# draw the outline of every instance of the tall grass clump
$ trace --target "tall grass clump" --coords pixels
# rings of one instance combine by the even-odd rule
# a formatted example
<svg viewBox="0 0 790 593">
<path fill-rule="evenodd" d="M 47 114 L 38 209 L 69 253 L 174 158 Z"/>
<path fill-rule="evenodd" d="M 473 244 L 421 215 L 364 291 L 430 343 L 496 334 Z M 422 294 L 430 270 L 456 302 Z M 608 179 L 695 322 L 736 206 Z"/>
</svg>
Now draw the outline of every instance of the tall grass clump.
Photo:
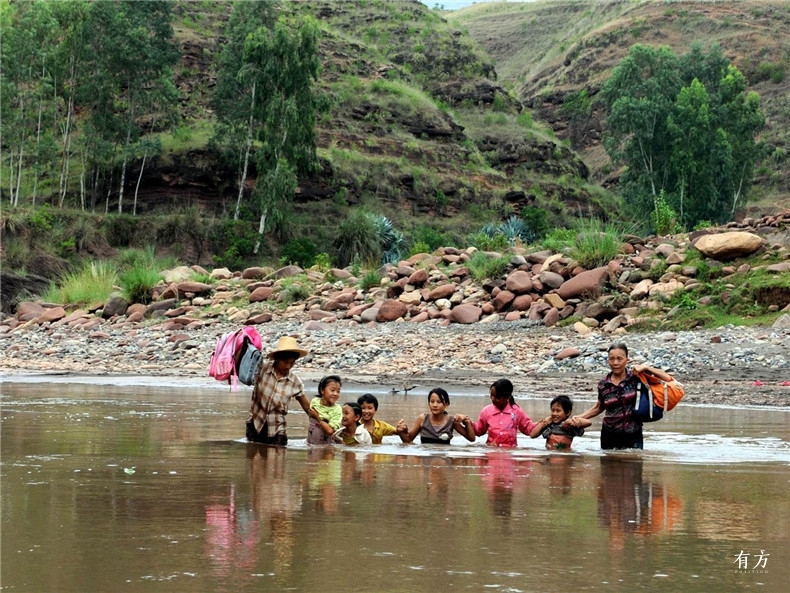
<svg viewBox="0 0 790 593">
<path fill-rule="evenodd" d="M 373 288 L 377 287 L 381 285 L 381 275 L 375 270 L 369 270 L 364 274 L 360 280 L 360 286 L 363 290 L 367 291 Z"/>
<path fill-rule="evenodd" d="M 492 257 L 481 252 L 475 252 L 466 265 L 472 278 L 478 282 L 483 282 L 488 279 L 493 279 L 502 275 L 507 268 L 510 262 L 510 258 L 505 256 L 499 257 Z"/>
<path fill-rule="evenodd" d="M 575 244 L 571 250 L 571 255 L 582 267 L 593 268 L 605 265 L 620 253 L 622 245 L 622 232 L 613 225 L 603 223 L 596 219 L 580 222 Z"/>
<path fill-rule="evenodd" d="M 304 275 L 299 276 L 284 278 L 280 283 L 281 289 L 278 298 L 279 302 L 286 305 L 299 301 L 307 299 L 313 292 L 313 288 Z"/>
<path fill-rule="evenodd" d="M 118 276 L 115 268 L 111 263 L 93 261 L 85 264 L 81 270 L 68 274 L 63 278 L 59 287 L 53 284 L 44 297 L 46 301 L 66 304 L 87 305 L 94 303 L 105 302 L 112 293 L 118 281 Z"/>
<path fill-rule="evenodd" d="M 139 303 L 148 304 L 151 300 L 151 289 L 157 285 L 162 279 L 162 275 L 157 269 L 142 265 L 138 265 L 124 271 L 120 275 L 120 283 L 124 297 L 131 303 Z"/>
</svg>

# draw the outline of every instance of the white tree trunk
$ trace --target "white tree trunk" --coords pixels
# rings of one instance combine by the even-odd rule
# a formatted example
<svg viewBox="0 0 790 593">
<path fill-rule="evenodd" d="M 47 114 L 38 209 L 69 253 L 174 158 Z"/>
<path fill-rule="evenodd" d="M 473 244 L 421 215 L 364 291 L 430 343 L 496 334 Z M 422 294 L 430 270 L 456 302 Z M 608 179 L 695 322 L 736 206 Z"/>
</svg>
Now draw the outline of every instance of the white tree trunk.
<svg viewBox="0 0 790 593">
<path fill-rule="evenodd" d="M 136 216 L 136 210 L 138 198 L 138 194 L 141 181 L 146 161 L 147 155 L 147 150 L 143 157 L 140 171 L 136 185 L 135 189 L 133 205 L 133 216 Z"/>
<path fill-rule="evenodd" d="M 62 208 L 67 188 L 70 158 L 71 124 L 74 102 L 75 73 L 76 65 L 76 58 L 72 56 L 70 81 L 71 85 L 67 111 L 67 117 L 63 137 L 63 160 L 59 184 L 59 194 L 58 207 Z"/>
<path fill-rule="evenodd" d="M 18 166 L 17 177 L 16 182 L 15 205 L 18 205 L 19 201 L 19 197 L 21 185 L 22 169 L 23 158 L 24 152 L 23 145 L 20 145 L 19 153 Z"/>
<path fill-rule="evenodd" d="M 235 212 L 234 216 L 234 220 L 238 220 L 240 211 L 240 206 L 242 199 L 245 186 L 248 167 L 249 158 L 251 150 L 254 118 L 253 118 L 256 87 L 256 83 L 253 83 L 250 111 L 250 117 L 248 127 L 247 143 L 244 160 L 243 169 L 239 182 L 239 190 Z"/>
<path fill-rule="evenodd" d="M 82 154 L 81 164 L 80 185 L 80 193 L 81 209 L 84 213 L 85 209 L 85 201 L 86 191 L 85 180 L 86 156 L 86 151 L 83 151 Z"/>
<path fill-rule="evenodd" d="M 125 143 L 120 181 L 119 193 L 118 214 L 122 213 L 122 207 L 124 191 L 126 169 L 128 158 L 128 154 L 131 132 L 131 123 L 130 121 L 127 131 L 127 135 Z"/>
<path fill-rule="evenodd" d="M 43 96 L 40 97 L 36 136 L 36 144 L 34 164 L 34 177 L 32 201 L 33 208 L 35 207 L 37 198 L 38 172 L 39 166 L 40 137 L 41 133 L 43 109 Z M 46 72 L 42 72 L 42 79 L 45 73 Z"/>
<path fill-rule="evenodd" d="M 265 210 L 261 215 L 259 223 L 258 238 L 256 242 L 255 246 L 252 252 L 257 255 L 261 244 L 261 238 L 263 235 L 265 229 L 266 217 L 266 212 Z"/>
</svg>

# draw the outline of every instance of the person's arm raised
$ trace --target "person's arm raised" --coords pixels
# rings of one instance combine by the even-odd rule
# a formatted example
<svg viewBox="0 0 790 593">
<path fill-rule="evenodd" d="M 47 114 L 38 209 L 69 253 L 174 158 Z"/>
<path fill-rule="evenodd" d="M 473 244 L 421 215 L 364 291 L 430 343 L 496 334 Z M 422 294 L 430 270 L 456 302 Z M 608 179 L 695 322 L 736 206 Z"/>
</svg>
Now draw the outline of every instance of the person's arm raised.
<svg viewBox="0 0 790 593">
<path fill-rule="evenodd" d="M 637 364 L 632 367 L 633 372 L 645 372 L 654 376 L 661 380 L 667 382 L 675 380 L 673 377 L 664 371 L 645 364 Z"/>
<path fill-rule="evenodd" d="M 405 437 L 401 436 L 403 442 L 408 443 L 412 442 L 416 437 L 419 433 L 425 417 L 425 414 L 420 414 L 417 418 L 412 426 L 408 431 Z"/>
<path fill-rule="evenodd" d="M 464 415 L 456 415 L 453 421 L 453 425 L 455 430 L 469 441 L 474 442 L 476 437 L 473 423 L 469 417 Z"/>
</svg>

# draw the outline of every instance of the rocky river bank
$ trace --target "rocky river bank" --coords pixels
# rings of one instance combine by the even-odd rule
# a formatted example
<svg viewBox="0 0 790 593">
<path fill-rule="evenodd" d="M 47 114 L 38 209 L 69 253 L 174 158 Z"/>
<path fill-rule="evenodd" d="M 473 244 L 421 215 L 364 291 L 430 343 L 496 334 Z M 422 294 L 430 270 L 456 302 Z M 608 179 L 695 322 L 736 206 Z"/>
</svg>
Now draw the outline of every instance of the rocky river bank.
<svg viewBox="0 0 790 593">
<path fill-rule="evenodd" d="M 672 372 L 687 388 L 686 403 L 790 406 L 790 251 L 790 212 L 676 237 L 627 238 L 618 255 L 606 265 L 586 270 L 566 254 L 515 247 L 505 254 L 443 248 L 376 269 L 374 282 L 367 282 L 351 269 L 251 268 L 239 271 L 184 266 L 162 272 L 163 281 L 152 289 L 146 303 L 128 302 L 120 293 L 87 307 L 51 304 L 16 298 L 32 291 L 28 278 L 3 276 L 3 311 L 0 315 L 0 374 L 62 373 L 94 375 L 205 377 L 217 337 L 244 324 L 256 326 L 267 350 L 282 335 L 292 335 L 311 353 L 297 364 L 301 376 L 314 381 L 329 373 L 386 390 L 426 392 L 433 385 L 484 390 L 500 376 L 512 379 L 520 396 L 550 397 L 563 393 L 582 399 L 594 398 L 596 381 L 606 370 L 606 348 L 615 341 L 626 341 L 634 362 L 646 362 Z M 677 293 L 687 298 L 674 301 L 698 309 L 739 299 L 776 314 L 771 326 L 735 327 L 681 331 L 643 331 L 675 315 L 681 307 L 671 300 Z M 480 282 L 470 268 L 482 259 L 502 262 L 502 269 Z M 759 280 L 761 290 L 744 289 Z"/>
</svg>

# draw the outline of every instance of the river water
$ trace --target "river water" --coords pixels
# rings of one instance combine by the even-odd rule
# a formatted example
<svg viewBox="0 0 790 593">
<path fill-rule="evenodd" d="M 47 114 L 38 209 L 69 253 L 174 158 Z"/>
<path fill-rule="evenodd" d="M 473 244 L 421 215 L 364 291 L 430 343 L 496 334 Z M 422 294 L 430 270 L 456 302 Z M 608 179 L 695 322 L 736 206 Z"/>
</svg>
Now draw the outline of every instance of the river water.
<svg viewBox="0 0 790 593">
<path fill-rule="evenodd" d="M 516 450 L 496 450 L 456 437 L 450 447 L 403 445 L 395 438 L 372 448 L 306 447 L 306 417 L 295 403 L 289 416 L 289 446 L 285 450 L 246 444 L 242 436 L 250 390 L 231 392 L 215 383 L 113 378 L 12 377 L 3 379 L 1 441 L 2 524 L 0 586 L 3 591 L 46 592 L 138 592 L 355 591 L 359 592 L 468 591 L 530 592 L 535 591 L 787 591 L 790 575 L 790 410 L 682 405 L 658 423 L 645 426 L 645 451 L 602 454 L 598 445 L 598 422 L 574 443 L 574 453 L 546 453 L 543 439 L 521 438 Z M 401 416 L 410 422 L 426 408 L 427 388 L 393 396 L 381 387 L 379 417 L 394 424 Z M 452 391 L 452 410 L 475 416 L 488 401 L 485 393 Z M 520 404 L 534 420 L 548 415 L 548 401 L 523 399 Z M 344 386 L 341 403 L 372 388 Z M 578 401 L 577 412 L 591 402 Z"/>
</svg>

